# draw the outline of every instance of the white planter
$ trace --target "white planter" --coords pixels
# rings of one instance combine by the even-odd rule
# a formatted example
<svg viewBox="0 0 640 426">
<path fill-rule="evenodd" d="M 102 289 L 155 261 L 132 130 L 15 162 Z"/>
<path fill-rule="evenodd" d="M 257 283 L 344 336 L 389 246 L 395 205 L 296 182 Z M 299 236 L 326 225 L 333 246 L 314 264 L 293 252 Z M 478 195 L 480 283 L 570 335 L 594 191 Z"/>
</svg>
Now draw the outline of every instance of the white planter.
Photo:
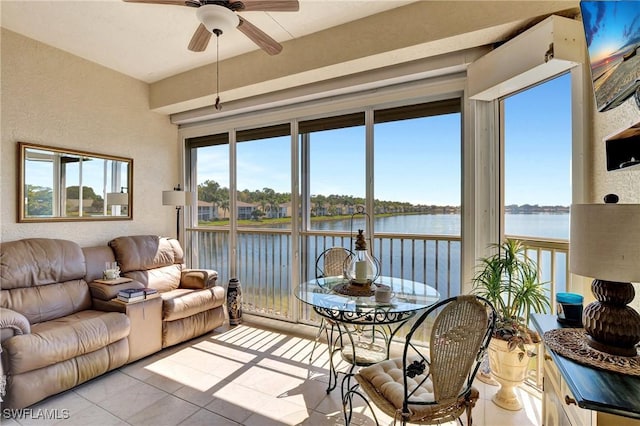
<svg viewBox="0 0 640 426">
<path fill-rule="evenodd" d="M 497 405 L 508 410 L 517 411 L 521 409 L 522 405 L 513 388 L 522 384 L 526 377 L 530 357 L 525 353 L 521 360 L 519 358 L 520 350 L 516 348 L 513 352 L 508 350 L 508 342 L 495 338 L 490 341 L 488 350 L 492 376 L 502 385 L 491 400 Z M 534 345 L 525 345 L 528 351 L 534 351 Z"/>
</svg>

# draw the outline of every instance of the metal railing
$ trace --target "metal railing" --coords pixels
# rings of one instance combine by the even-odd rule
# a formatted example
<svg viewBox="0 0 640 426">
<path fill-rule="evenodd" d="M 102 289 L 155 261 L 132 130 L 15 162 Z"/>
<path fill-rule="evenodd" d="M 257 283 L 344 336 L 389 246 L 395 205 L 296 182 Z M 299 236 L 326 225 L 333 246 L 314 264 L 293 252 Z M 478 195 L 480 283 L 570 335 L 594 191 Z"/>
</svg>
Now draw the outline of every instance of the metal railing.
<svg viewBox="0 0 640 426">
<path fill-rule="evenodd" d="M 287 229 L 260 229 L 248 228 L 237 231 L 237 277 L 242 283 L 243 311 L 287 321 L 297 321 L 310 324 L 320 324 L 320 319 L 309 306 L 300 305 L 296 316 L 291 274 L 292 266 L 291 231 Z M 455 236 L 399 234 L 379 234 L 373 238 L 373 252 L 380 261 L 382 275 L 395 276 L 429 284 L 435 287 L 444 299 L 461 293 L 461 237 Z M 554 302 L 556 293 L 566 291 L 569 280 L 568 261 L 568 241 L 560 240 L 510 236 L 522 240 L 527 248 L 527 254 L 537 262 L 540 280 L 544 282 L 552 302 L 549 313 L 555 313 L 556 307 Z M 194 267 L 216 269 L 219 274 L 219 282 L 226 283 L 230 277 L 229 229 L 220 228 L 195 228 L 188 230 L 191 245 L 186 248 Z M 327 248 L 334 246 L 349 247 L 352 242 L 350 232 L 307 231 L 300 234 L 301 264 L 299 282 L 315 277 L 315 258 Z M 530 367 L 528 382 L 537 387 L 542 386 L 542 356 L 534 358 Z M 542 355 L 542 344 L 537 351 Z"/>
<path fill-rule="evenodd" d="M 242 283 L 244 310 L 287 320 L 296 320 L 291 310 L 292 281 L 291 272 L 292 268 L 291 231 L 287 229 L 272 229 L 246 228 L 237 231 L 237 257 L 236 274 Z M 461 273 L 461 238 L 456 236 L 401 234 L 378 234 L 373 240 L 373 253 L 381 261 L 381 275 L 395 276 L 429 284 L 438 290 L 442 298 L 458 295 L 462 292 Z M 569 274 L 567 266 L 568 256 L 568 242 L 563 240 L 537 239 L 526 237 L 513 237 L 523 241 L 529 255 L 538 263 L 539 275 L 549 292 L 551 300 L 555 300 L 555 294 L 560 291 L 566 291 Z M 187 230 L 192 243 L 186 250 L 192 260 L 192 267 L 210 268 L 219 271 L 219 282 L 226 282 L 230 277 L 229 229 L 220 228 L 196 228 Z M 300 246 L 301 250 L 300 281 L 314 278 L 315 259 L 325 249 L 334 246 L 350 247 L 351 239 L 350 232 L 307 231 L 301 234 Z M 552 302 L 551 313 L 556 311 Z M 300 320 L 310 320 L 302 316 Z"/>
</svg>

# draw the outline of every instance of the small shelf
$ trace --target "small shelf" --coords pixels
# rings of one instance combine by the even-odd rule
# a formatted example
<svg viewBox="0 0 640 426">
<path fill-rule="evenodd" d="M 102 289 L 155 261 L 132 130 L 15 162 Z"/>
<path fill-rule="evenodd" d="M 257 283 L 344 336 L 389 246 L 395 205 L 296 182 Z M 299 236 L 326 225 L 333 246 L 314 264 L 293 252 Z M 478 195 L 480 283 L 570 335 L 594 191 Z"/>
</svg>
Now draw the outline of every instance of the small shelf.
<svg viewBox="0 0 640 426">
<path fill-rule="evenodd" d="M 640 121 L 634 125 L 616 134 L 610 136 L 605 139 L 606 151 L 607 171 L 626 170 L 631 167 L 640 169 Z"/>
</svg>

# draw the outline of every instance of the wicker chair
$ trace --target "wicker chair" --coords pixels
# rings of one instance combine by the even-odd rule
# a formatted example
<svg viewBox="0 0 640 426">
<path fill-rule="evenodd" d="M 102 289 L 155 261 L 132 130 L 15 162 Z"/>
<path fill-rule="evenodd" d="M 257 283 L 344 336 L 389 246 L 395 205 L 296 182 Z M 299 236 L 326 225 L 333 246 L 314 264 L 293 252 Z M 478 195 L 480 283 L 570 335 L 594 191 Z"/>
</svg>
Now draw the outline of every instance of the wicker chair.
<svg viewBox="0 0 640 426">
<path fill-rule="evenodd" d="M 323 251 L 316 260 L 315 267 L 315 278 L 336 277 L 344 277 L 347 260 L 354 254 L 351 251 L 342 247 L 330 247 Z M 319 339 L 323 332 L 325 333 L 328 341 L 333 333 L 335 324 L 329 320 L 322 317 L 321 323 L 316 336 L 309 360 L 312 361 L 314 351 L 317 346 Z M 331 327 L 331 333 L 327 327 L 328 323 Z"/>
<path fill-rule="evenodd" d="M 495 310 L 487 300 L 474 295 L 463 295 L 442 301 L 433 306 L 420 316 L 407 335 L 402 357 L 388 360 L 360 369 L 355 376 L 357 383 L 347 391 L 343 400 L 345 420 L 348 425 L 351 419 L 352 398 L 355 394 L 361 396 L 371 409 L 371 401 L 385 413 L 404 424 L 439 424 L 457 419 L 462 424 L 461 415 L 466 412 L 468 425 L 472 424 L 472 409 L 480 395 L 472 384 L 495 327 Z M 411 342 L 415 333 L 423 330 L 425 321 L 433 323 L 428 345 Z"/>
</svg>

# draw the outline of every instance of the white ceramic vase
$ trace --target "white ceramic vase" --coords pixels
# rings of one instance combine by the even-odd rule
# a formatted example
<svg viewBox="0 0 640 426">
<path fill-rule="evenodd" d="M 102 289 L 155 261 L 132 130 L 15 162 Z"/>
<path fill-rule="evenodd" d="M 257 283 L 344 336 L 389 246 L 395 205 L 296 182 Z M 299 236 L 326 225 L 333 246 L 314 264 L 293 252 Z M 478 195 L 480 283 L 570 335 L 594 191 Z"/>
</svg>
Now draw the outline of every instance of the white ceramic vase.
<svg viewBox="0 0 640 426">
<path fill-rule="evenodd" d="M 520 360 L 518 356 L 522 352 L 518 349 L 509 351 L 507 341 L 494 338 L 490 341 L 488 350 L 492 377 L 501 385 L 497 392 L 492 398 L 493 402 L 500 407 L 512 411 L 517 411 L 521 409 L 522 405 L 514 390 L 518 386 L 523 383 L 526 377 L 530 357 L 526 353 Z M 533 351 L 535 345 L 526 345 L 527 350 Z"/>
</svg>

